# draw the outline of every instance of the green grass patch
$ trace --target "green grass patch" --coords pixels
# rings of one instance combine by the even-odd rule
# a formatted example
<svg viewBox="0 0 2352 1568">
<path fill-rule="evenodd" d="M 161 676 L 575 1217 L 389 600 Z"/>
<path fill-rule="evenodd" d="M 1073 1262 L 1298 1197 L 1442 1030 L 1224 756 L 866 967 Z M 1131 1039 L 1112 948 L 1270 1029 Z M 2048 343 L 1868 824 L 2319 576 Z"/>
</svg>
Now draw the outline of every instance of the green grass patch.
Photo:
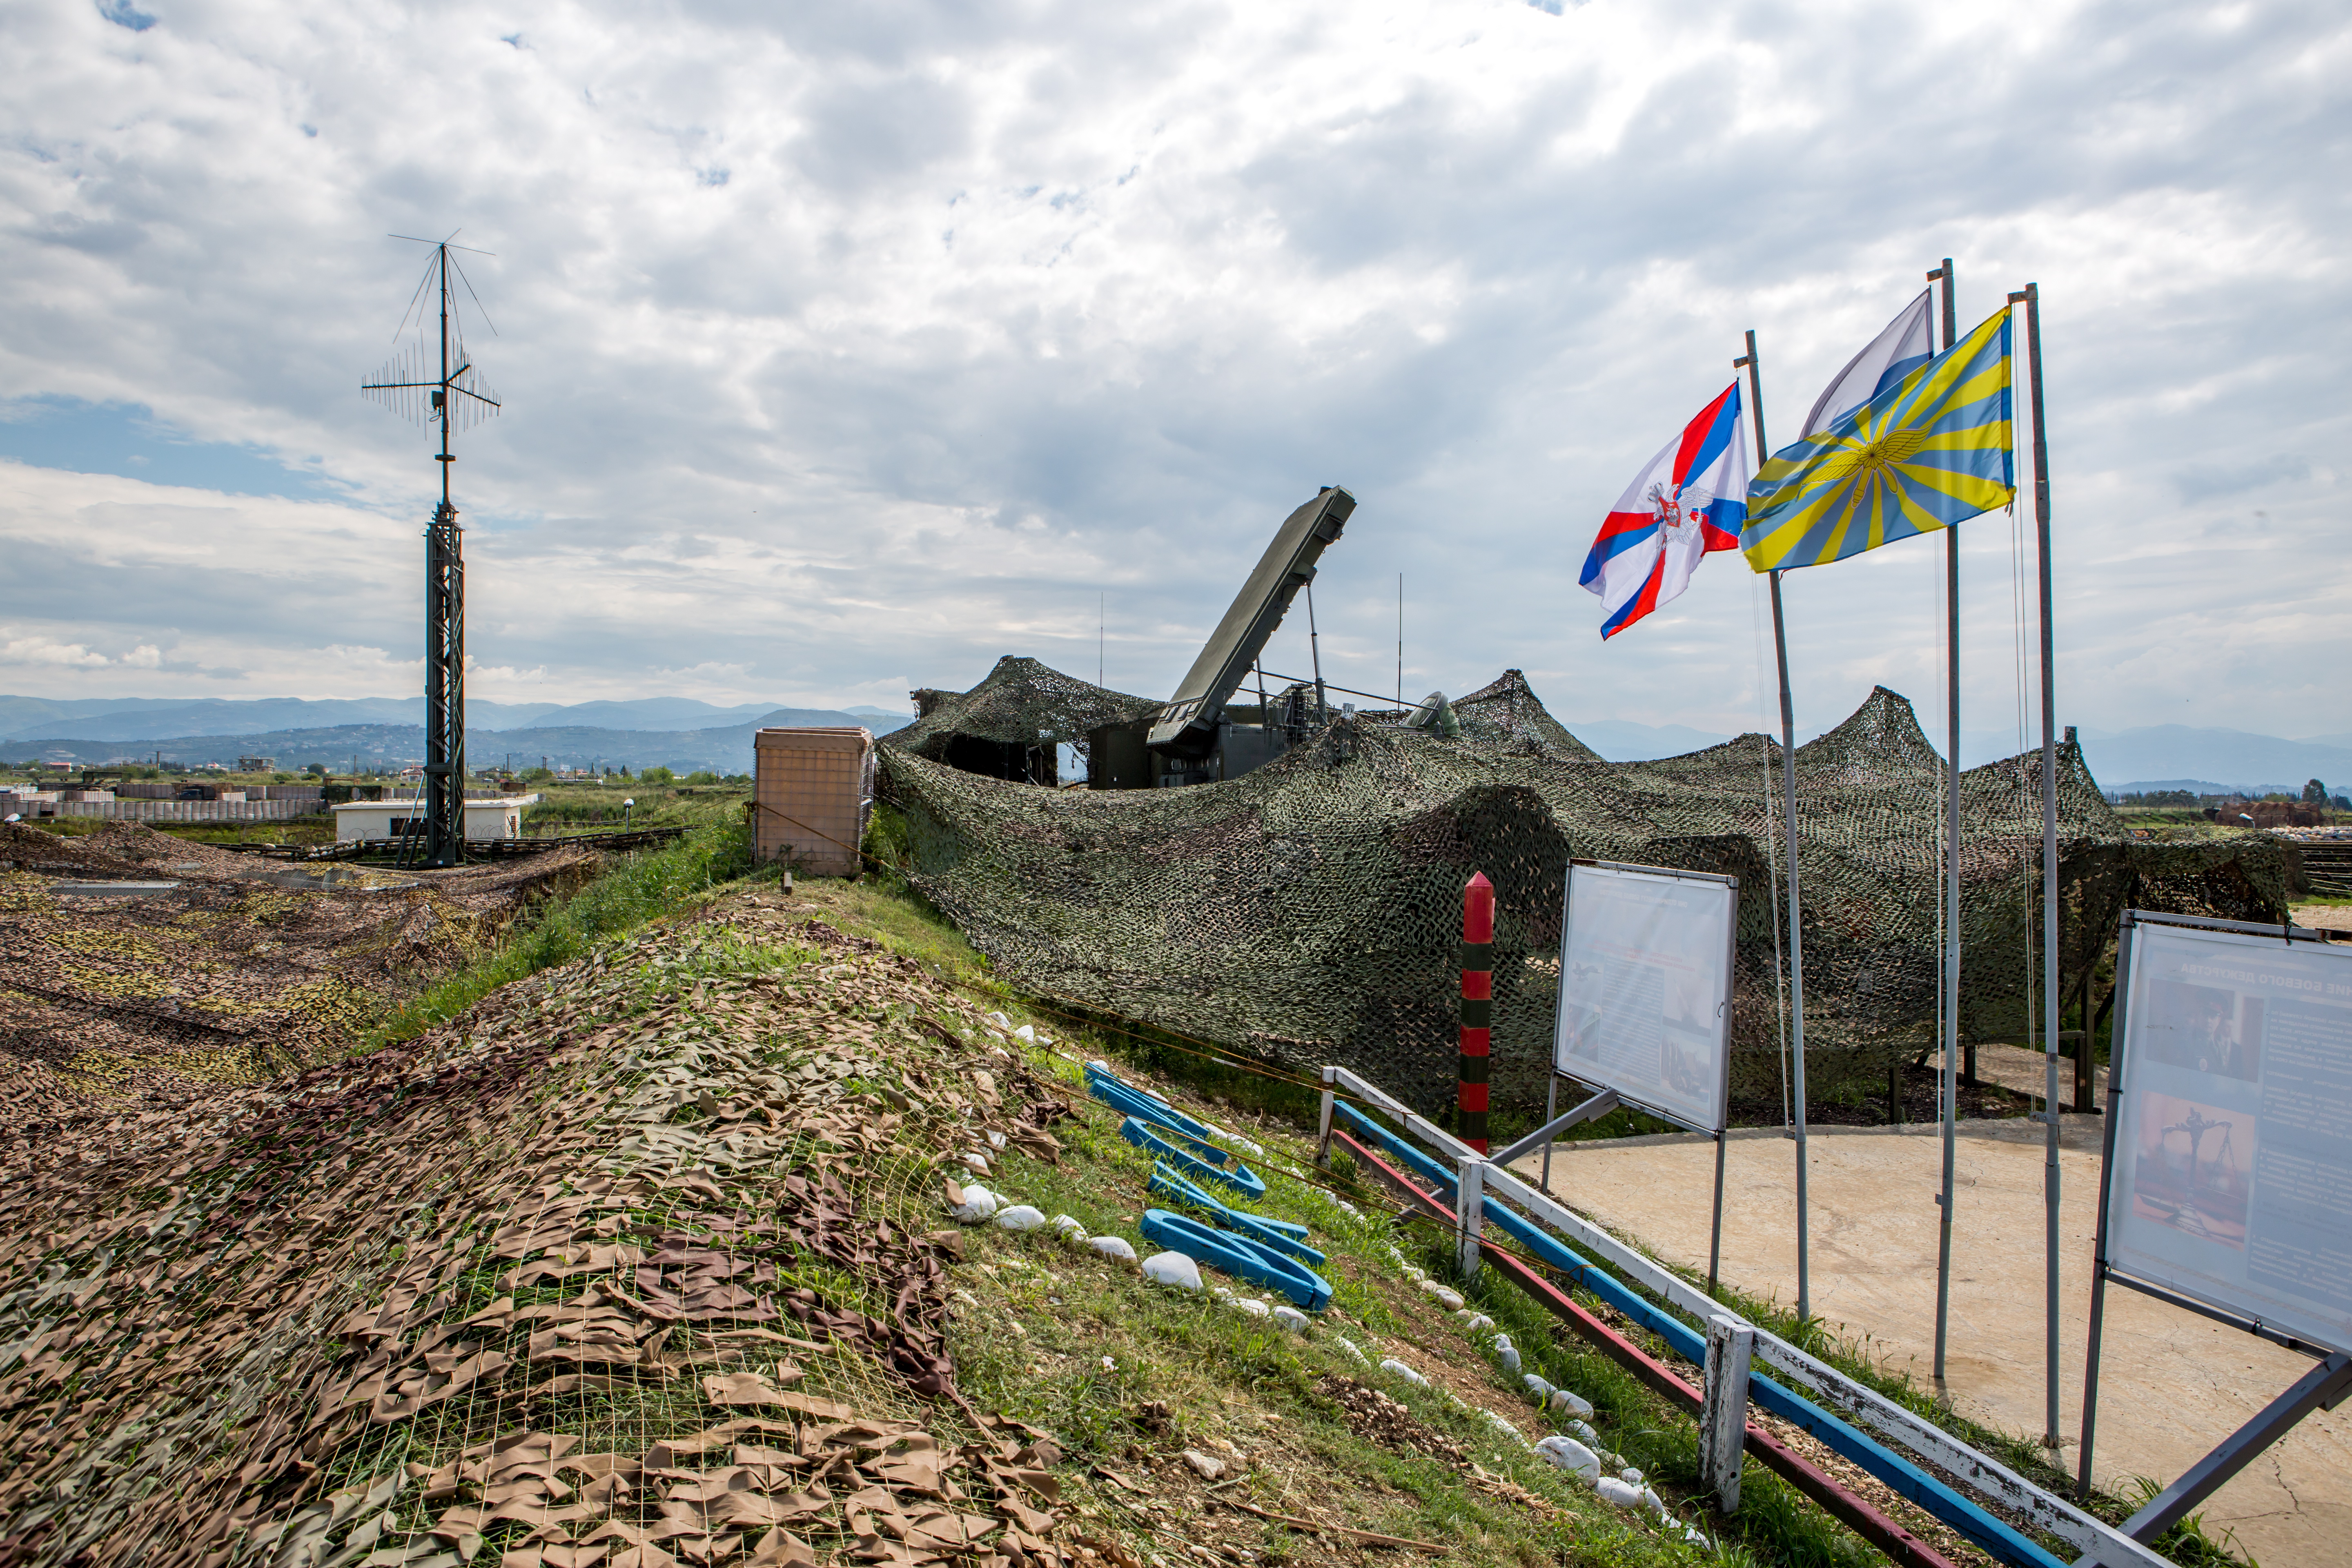
<svg viewBox="0 0 2352 1568">
<path fill-rule="evenodd" d="M 711 896 L 719 887 L 752 873 L 749 830 L 739 823 L 707 825 L 658 849 L 624 854 L 612 859 L 601 875 L 567 898 L 550 901 L 519 922 L 497 948 L 475 963 L 444 976 L 385 1016 L 359 1044 L 362 1052 L 413 1037 L 460 1013 L 499 987 L 581 956 L 596 946 L 655 920 L 675 914 Z"/>
</svg>

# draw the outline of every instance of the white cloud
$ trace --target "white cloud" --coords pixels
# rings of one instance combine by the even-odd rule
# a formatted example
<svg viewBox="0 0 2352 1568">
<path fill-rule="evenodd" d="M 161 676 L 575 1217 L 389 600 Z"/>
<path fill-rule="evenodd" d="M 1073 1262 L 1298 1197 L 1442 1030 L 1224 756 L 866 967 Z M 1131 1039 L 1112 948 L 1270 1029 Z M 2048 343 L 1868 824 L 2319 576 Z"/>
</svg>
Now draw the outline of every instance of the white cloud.
<svg viewBox="0 0 2352 1568">
<path fill-rule="evenodd" d="M 673 690 L 714 700 L 896 701 L 906 685 L 964 685 L 1009 651 L 1093 673 L 1098 595 L 1108 595 L 1108 678 L 1143 691 L 1170 689 L 1279 518 L 1319 483 L 1346 482 L 1363 503 L 1317 584 L 1327 669 L 1351 686 L 1393 685 L 1395 574 L 1407 575 L 1407 689 L 1462 689 L 1518 664 L 1561 714 L 1748 728 L 1763 719 L 1755 585 L 1734 559 L 1710 561 L 1682 604 L 1603 648 L 1575 575 L 1594 525 L 1632 469 L 1727 380 L 1745 327 L 1760 331 L 1769 415 L 1784 435 L 1823 379 L 1952 253 L 1970 321 L 2031 278 L 2047 300 L 2063 718 L 2105 728 L 2181 720 L 2300 733 L 2352 724 L 2325 670 L 2352 656 L 2344 624 L 2345 264 L 2331 148 L 2352 24 L 2325 6 L 1795 4 L 1292 5 L 763 8 L 706 0 L 665 9 L 539 0 L 480 19 L 419 9 L 185 0 L 135 34 L 82 5 L 13 16 L 16 89 L 0 106 L 0 372 L 16 393 L 140 403 L 194 438 L 255 443 L 356 487 L 352 505 L 264 500 L 0 467 L 0 533 L 15 561 L 0 613 L 89 661 L 43 666 L 59 689 L 407 696 L 416 686 L 421 525 L 436 481 L 421 436 L 359 401 L 424 258 L 379 236 L 465 228 L 468 270 L 499 325 L 468 336 L 508 413 L 459 444 L 476 695 L 560 700 Z M 1802 712 L 1833 717 L 1881 679 L 1936 705 L 1938 544 L 1787 579 Z M 1996 516 L 1964 531 L 1970 726 L 2013 712 L 2011 522 Z M 1304 626 L 1285 627 L 1268 662 L 1304 666 Z"/>
</svg>

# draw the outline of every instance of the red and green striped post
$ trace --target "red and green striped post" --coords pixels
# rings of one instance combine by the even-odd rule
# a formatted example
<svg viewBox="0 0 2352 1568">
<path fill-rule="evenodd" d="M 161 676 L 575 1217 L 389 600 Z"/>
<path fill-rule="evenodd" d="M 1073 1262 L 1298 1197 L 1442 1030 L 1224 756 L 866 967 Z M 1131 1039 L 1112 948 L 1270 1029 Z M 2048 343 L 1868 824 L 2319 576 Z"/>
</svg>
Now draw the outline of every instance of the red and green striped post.
<svg viewBox="0 0 2352 1568">
<path fill-rule="evenodd" d="M 1492 951 L 1494 922 L 1494 889 L 1483 873 L 1474 873 L 1464 892 L 1459 1028 L 1459 1074 L 1457 1105 L 1462 1140 L 1483 1155 L 1488 1152 L 1487 1124 L 1492 1005 Z"/>
</svg>

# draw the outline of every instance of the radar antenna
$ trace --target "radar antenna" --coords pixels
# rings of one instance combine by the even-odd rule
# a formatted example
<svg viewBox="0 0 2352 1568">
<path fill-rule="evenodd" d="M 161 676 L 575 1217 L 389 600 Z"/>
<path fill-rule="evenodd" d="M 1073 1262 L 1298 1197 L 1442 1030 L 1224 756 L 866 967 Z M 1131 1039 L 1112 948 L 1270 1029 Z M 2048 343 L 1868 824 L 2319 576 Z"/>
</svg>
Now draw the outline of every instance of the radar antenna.
<svg viewBox="0 0 2352 1568">
<path fill-rule="evenodd" d="M 497 416 L 502 405 L 482 382 L 464 342 L 452 288 L 453 274 L 480 311 L 480 303 L 451 253 L 493 254 L 451 244 L 454 235 L 440 243 L 397 235 L 389 237 L 430 245 L 434 254 L 395 334 L 396 341 L 415 316 L 418 339 L 402 349 L 373 380 L 362 383 L 362 395 L 415 424 L 439 426 L 442 496 L 426 531 L 425 759 L 421 858 L 426 867 L 450 867 L 463 862 L 465 849 L 464 572 L 461 531 L 450 496 L 451 436 Z M 422 336 L 428 289 L 438 305 L 438 342 L 428 347 Z M 438 375 L 429 374 L 437 356 Z M 404 839 L 402 859 L 411 853 Z"/>
</svg>

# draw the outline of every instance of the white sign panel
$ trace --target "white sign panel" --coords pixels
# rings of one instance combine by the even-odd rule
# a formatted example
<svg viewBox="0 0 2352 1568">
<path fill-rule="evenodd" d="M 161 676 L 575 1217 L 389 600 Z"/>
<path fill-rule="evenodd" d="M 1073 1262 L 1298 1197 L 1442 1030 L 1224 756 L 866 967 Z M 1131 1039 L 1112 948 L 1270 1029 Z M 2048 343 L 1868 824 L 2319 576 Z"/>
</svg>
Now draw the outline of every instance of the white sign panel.
<svg viewBox="0 0 2352 1568">
<path fill-rule="evenodd" d="M 1696 1130 L 1720 1131 L 1725 1121 L 1732 950 L 1738 898 L 1736 882 L 1629 867 L 1570 864 L 1567 888 L 1554 1067 L 1580 1080 L 1617 1090 L 1622 1099 Z"/>
<path fill-rule="evenodd" d="M 2107 1262 L 2129 1275 L 2333 1349 L 2352 1349 L 2352 948 L 2145 921 L 2133 926 L 2109 1184 Z"/>
</svg>

